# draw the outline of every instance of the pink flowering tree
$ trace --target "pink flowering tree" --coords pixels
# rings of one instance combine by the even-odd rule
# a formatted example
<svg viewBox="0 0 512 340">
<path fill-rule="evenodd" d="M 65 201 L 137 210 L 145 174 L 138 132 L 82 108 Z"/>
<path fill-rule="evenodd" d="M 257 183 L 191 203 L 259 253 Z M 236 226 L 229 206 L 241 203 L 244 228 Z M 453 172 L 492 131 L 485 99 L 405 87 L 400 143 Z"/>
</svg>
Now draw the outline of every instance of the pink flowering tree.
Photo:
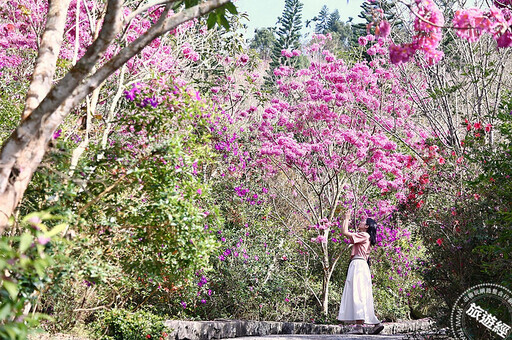
<svg viewBox="0 0 512 340">
<path fill-rule="evenodd" d="M 438 297 L 441 304 L 447 311 L 457 298 L 455 294 L 481 281 L 482 272 L 488 277 L 487 261 L 499 263 L 502 255 L 495 251 L 493 258 L 482 258 L 476 249 L 499 243 L 498 236 L 502 231 L 500 224 L 491 225 L 489 215 L 501 209 L 500 200 L 494 200 L 492 204 L 485 202 L 485 188 L 493 185 L 496 179 L 485 171 L 504 137 L 501 129 L 503 110 L 508 104 L 508 90 L 511 80 L 507 72 L 512 38 L 510 9 L 512 4 L 508 1 L 493 1 L 485 8 L 454 8 L 450 19 L 444 19 L 442 13 L 433 1 L 417 1 L 408 7 L 414 18 L 414 34 L 411 41 L 390 46 L 389 55 L 392 62 L 400 64 L 402 78 L 415 104 L 416 112 L 424 118 L 423 122 L 433 131 L 429 149 L 429 155 L 425 160 L 429 166 L 429 176 L 411 184 L 407 203 L 403 206 L 402 215 L 412 225 L 417 224 L 418 235 L 422 236 L 428 251 L 425 279 Z M 441 48 L 442 33 L 448 35 Z M 424 98 L 414 93 L 428 93 Z"/>
<path fill-rule="evenodd" d="M 250 115 L 254 122 L 251 129 L 256 133 L 259 145 L 254 161 L 263 171 L 270 184 L 270 193 L 298 217 L 299 223 L 292 231 L 307 250 L 315 254 L 323 269 L 323 282 L 321 291 L 317 298 L 323 313 L 327 313 L 330 278 L 338 261 L 347 248 L 340 233 L 340 216 L 345 209 L 354 209 L 357 219 L 372 217 L 382 221 L 394 211 L 397 203 L 404 200 L 406 184 L 420 175 L 422 162 L 417 159 L 427 133 L 411 123 L 412 103 L 395 72 L 379 57 L 369 63 L 364 62 L 348 65 L 342 60 L 335 57 L 322 47 L 328 37 L 318 35 L 307 51 L 311 62 L 310 68 L 298 70 L 285 66 L 275 69 L 280 96 L 274 97 L 262 112 L 251 110 L 244 113 Z M 374 54 L 385 53 L 382 40 L 373 47 Z M 244 190 L 241 195 L 250 194 Z"/>
<path fill-rule="evenodd" d="M 237 12 L 229 0 L 191 1 L 180 2 L 168 1 L 154 3 L 145 1 L 129 3 L 137 10 L 127 11 L 123 1 L 111 0 L 104 5 L 95 2 L 94 6 L 105 7 L 104 15 L 100 21 L 99 29 L 95 30 L 92 25 L 89 34 L 90 40 L 79 34 L 81 11 L 75 11 L 75 36 L 72 61 L 77 63 L 64 70 L 65 75 L 55 84 L 56 71 L 70 8 L 70 0 L 49 2 L 49 4 L 38 3 L 30 8 L 21 3 L 13 2 L 15 16 L 26 16 L 36 12 L 35 19 L 41 13 L 46 13 L 46 21 L 40 37 L 37 41 L 38 53 L 27 94 L 21 123 L 8 139 L 4 141 L 0 155 L 0 161 L 2 168 L 0 175 L 0 232 L 6 229 L 9 218 L 20 201 L 32 175 L 44 156 L 47 145 L 60 124 L 70 111 L 104 82 L 110 76 L 157 38 L 176 28 L 182 23 L 209 13 L 208 25 L 212 26 L 218 23 L 225 26 L 229 25 L 225 16 L 226 10 Z M 133 20 L 143 13 L 153 14 L 154 18 L 148 22 L 144 31 L 135 33 L 133 41 L 121 44 L 119 49 L 112 49 L 112 45 L 127 33 Z M 24 36 L 22 30 L 33 31 L 31 26 L 16 27 L 16 21 L 2 21 L 2 29 L 10 34 Z M 89 2 L 84 2 L 85 12 L 90 14 Z M 2 63 L 10 57 L 2 52 Z M 87 47 L 81 56 L 82 41 Z M 39 37 L 37 26 L 32 35 Z M 81 2 L 76 2 L 75 8 L 82 8 Z M 94 20 L 87 20 L 91 26 Z"/>
<path fill-rule="evenodd" d="M 476 42 L 485 34 L 491 36 L 496 42 L 498 48 L 512 47 L 512 19 L 510 12 L 512 5 L 511 1 L 493 1 L 492 7 L 485 9 L 475 7 L 469 8 L 456 8 L 450 23 L 445 19 L 444 15 L 435 2 L 431 0 L 416 0 L 410 3 L 404 3 L 413 17 L 413 33 L 409 42 L 398 44 L 390 43 L 389 48 L 390 61 L 395 64 L 407 62 L 418 52 L 431 65 L 435 64 L 443 58 L 444 54 L 440 47 L 443 36 L 443 29 L 453 29 L 459 38 L 470 42 Z M 385 20 L 377 21 L 377 27 L 384 27 L 385 36 L 389 33 L 389 24 Z"/>
</svg>

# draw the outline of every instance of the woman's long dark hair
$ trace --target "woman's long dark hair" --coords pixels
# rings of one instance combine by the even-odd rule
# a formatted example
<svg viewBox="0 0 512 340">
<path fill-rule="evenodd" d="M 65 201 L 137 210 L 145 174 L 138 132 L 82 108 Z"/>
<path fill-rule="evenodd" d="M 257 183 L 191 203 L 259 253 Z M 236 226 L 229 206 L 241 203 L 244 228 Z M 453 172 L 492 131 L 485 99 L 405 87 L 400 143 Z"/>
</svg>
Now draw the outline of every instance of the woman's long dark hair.
<svg viewBox="0 0 512 340">
<path fill-rule="evenodd" d="M 370 236 L 370 243 L 372 246 L 376 244 L 376 240 L 377 224 L 375 220 L 371 218 L 367 218 L 366 220 L 366 224 L 368 227 L 367 232 Z"/>
</svg>

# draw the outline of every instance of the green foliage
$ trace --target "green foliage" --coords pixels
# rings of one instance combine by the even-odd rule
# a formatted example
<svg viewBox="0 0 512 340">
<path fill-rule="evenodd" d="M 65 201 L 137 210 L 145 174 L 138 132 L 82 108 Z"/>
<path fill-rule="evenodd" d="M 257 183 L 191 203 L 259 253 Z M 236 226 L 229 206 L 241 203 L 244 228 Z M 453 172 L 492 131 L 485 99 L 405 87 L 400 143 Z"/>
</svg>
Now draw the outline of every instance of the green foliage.
<svg viewBox="0 0 512 340">
<path fill-rule="evenodd" d="M 299 253 L 295 236 L 273 222 L 270 216 L 272 212 L 269 207 L 264 208 L 241 201 L 238 196 L 231 196 L 233 179 L 216 184 L 214 192 L 216 197 L 221 203 L 221 210 L 226 222 L 222 232 L 216 235 L 221 244 L 220 251 L 213 255 L 211 261 L 213 265 L 211 270 L 198 273 L 196 285 L 179 291 L 184 304 L 173 311 L 173 315 L 179 318 L 207 319 L 222 318 L 291 321 L 307 321 L 316 320 L 319 314 L 314 297 L 310 288 L 318 283 L 309 273 L 310 256 Z M 206 278 L 204 282 L 200 282 L 202 277 Z M 335 300 L 340 296 L 333 294 Z"/>
<path fill-rule="evenodd" d="M 256 50 L 259 54 L 262 59 L 268 59 L 271 57 L 272 49 L 275 43 L 276 43 L 276 39 L 274 35 L 274 28 L 263 27 L 265 28 L 259 28 L 255 29 L 255 33 L 253 39 L 251 40 L 250 47 Z"/>
<path fill-rule="evenodd" d="M 100 301 L 117 305 L 122 305 L 129 302 L 128 292 L 135 287 L 141 288 L 135 284 L 135 279 L 124 275 L 121 267 L 112 257 L 108 250 L 100 246 L 94 237 L 83 235 L 73 240 L 61 240 L 53 243 L 52 256 L 55 262 L 47 271 L 52 284 L 47 286 L 42 295 L 40 302 L 41 310 L 45 313 L 50 314 L 57 322 L 45 323 L 45 329 L 51 333 L 65 331 L 73 328 L 79 323 L 84 323 L 93 317 L 94 311 Z M 113 291 L 116 295 L 113 300 Z"/>
<path fill-rule="evenodd" d="M 499 278 L 498 283 L 508 287 L 512 287 L 512 274 L 509 269 L 512 262 L 512 232 L 510 227 L 512 223 L 512 173 L 512 114 L 512 97 L 510 93 L 505 93 L 498 116 L 500 141 L 496 147 L 483 149 L 477 138 L 475 142 L 481 151 L 474 160 L 483 164 L 483 173 L 479 175 L 477 179 L 471 182 L 472 187 L 482 198 L 482 207 L 487 217 L 485 224 L 492 228 L 492 239 L 476 246 L 473 252 L 483 259 L 482 270 L 485 275 Z"/>
<path fill-rule="evenodd" d="M 233 15 L 237 15 L 238 14 L 236 6 L 231 2 L 229 2 L 214 10 L 209 13 L 207 21 L 207 25 L 208 29 L 212 29 L 217 25 L 226 29 L 226 31 L 230 29 L 229 17 L 228 19 L 226 11 Z M 185 9 L 193 7 L 198 5 L 202 2 L 199 0 L 184 0 L 180 1 L 175 1 L 173 5 L 173 11 L 178 12 L 180 8 L 184 7 Z"/>
<path fill-rule="evenodd" d="M 326 32 L 329 26 L 329 13 L 328 6 L 324 5 L 318 15 L 314 18 L 311 20 L 316 22 L 315 28 L 315 32 L 323 34 L 325 32 Z"/>
<path fill-rule="evenodd" d="M 429 302 L 430 298 L 425 290 L 422 282 L 422 278 L 419 272 L 422 268 L 421 261 L 425 256 L 425 249 L 419 239 L 416 235 L 412 236 L 404 232 L 388 249 L 377 247 L 371 252 L 371 268 L 375 309 L 380 319 L 385 320 L 394 321 L 402 319 L 417 318 L 422 317 L 426 314 L 430 306 Z"/>
<path fill-rule="evenodd" d="M 208 201 L 208 188 L 196 173 L 210 160 L 211 152 L 208 146 L 208 132 L 205 128 L 206 122 L 205 108 L 201 102 L 195 100 L 195 94 L 183 91 L 179 96 L 161 105 L 161 108 L 154 109 L 149 106 L 142 110 L 133 102 L 132 110 L 139 111 L 137 115 L 127 115 L 120 122 L 133 127 L 134 131 L 146 131 L 152 140 L 152 145 L 141 151 L 139 157 L 127 163 L 131 149 L 125 147 L 127 142 L 121 135 L 106 159 L 118 159 L 119 167 L 127 167 L 125 174 L 119 173 L 116 177 L 123 178 L 124 186 L 118 189 L 105 199 L 106 208 L 103 214 L 94 219 L 106 227 L 99 239 L 106 244 L 115 244 L 125 272 L 139 276 L 143 274 L 156 281 L 160 281 L 164 272 L 174 284 L 181 283 L 198 269 L 207 266 L 208 252 L 215 248 L 215 243 L 205 230 L 205 223 L 214 229 L 220 222 L 213 206 Z M 102 162 L 101 166 L 104 171 L 112 171 L 111 161 Z M 147 115 L 152 115 L 153 119 L 149 123 L 141 111 L 145 111 Z M 180 133 L 169 134 L 173 130 Z"/>
<path fill-rule="evenodd" d="M 65 154 L 77 144 L 71 139 L 57 139 L 45 162 L 53 164 L 53 168 L 43 168 L 35 177 L 24 205 L 53 205 L 54 209 L 69 215 L 74 224 L 70 230 L 70 237 L 79 236 L 71 242 L 62 240 L 54 249 L 54 257 L 59 260 L 49 271 L 54 282 L 43 294 L 41 308 L 60 322 L 46 324 L 47 330 L 55 332 L 73 328 L 78 323 L 87 323 L 94 319 L 97 308 L 116 307 L 129 310 L 152 306 L 160 313 L 167 313 L 181 302 L 179 295 L 190 287 L 197 271 L 208 268 L 210 253 L 216 249 L 217 243 L 212 234 L 223 222 L 212 198 L 210 189 L 202 175 L 205 167 L 211 164 L 213 155 L 209 140 L 208 119 L 215 119 L 215 114 L 193 89 L 181 89 L 171 84 L 173 95 L 167 95 L 166 100 L 155 107 L 143 104 L 144 99 L 159 95 L 160 88 L 153 83 L 151 87 L 146 87 L 133 102 L 124 102 L 106 146 L 91 144 L 74 173 L 76 177 L 88 180 L 62 179 L 62 174 L 69 173 L 69 157 Z M 168 87 L 161 90 L 168 94 Z"/>
<path fill-rule="evenodd" d="M 512 250 L 510 226 L 512 190 L 509 179 L 512 175 L 511 146 L 512 135 L 510 111 L 512 107 L 509 96 L 505 94 L 495 126 L 479 126 L 480 122 L 468 123 L 466 138 L 463 143 L 463 157 L 456 159 L 455 152 L 444 154 L 446 164 L 433 166 L 429 184 L 423 189 L 425 204 L 421 209 L 414 208 L 413 211 L 404 211 L 403 215 L 408 217 L 417 224 L 418 235 L 423 239 L 426 250 L 425 261 L 418 271 L 423 277 L 432 300 L 439 302 L 430 313 L 441 321 L 446 320 L 455 301 L 464 290 L 481 283 L 494 283 L 509 287 L 512 283 L 512 277 L 509 269 L 512 264 L 510 254 Z"/>
<path fill-rule="evenodd" d="M 3 122 L 0 126 L 0 139 L 1 141 L 5 140 L 17 125 L 20 118 L 23 107 L 21 103 L 20 93 L 24 92 L 23 86 L 18 82 L 11 82 L 0 85 L 0 122 Z"/>
<path fill-rule="evenodd" d="M 270 73 L 275 68 L 285 63 L 286 57 L 282 56 L 281 51 L 289 49 L 299 49 L 300 30 L 302 29 L 302 21 L 301 21 L 303 5 L 300 0 L 285 0 L 285 7 L 281 16 L 278 20 L 278 28 L 276 32 L 277 38 L 272 50 L 272 62 L 270 68 Z"/>
<path fill-rule="evenodd" d="M 236 8 L 234 4 L 229 2 L 224 5 L 211 12 L 210 13 L 207 20 L 207 25 L 208 29 L 212 29 L 216 24 L 223 27 L 227 30 L 231 29 L 229 21 L 226 17 L 226 10 L 233 15 L 237 15 L 238 13 Z M 190 2 L 192 1 L 187 1 Z"/>
<path fill-rule="evenodd" d="M 152 339 L 165 339 L 169 330 L 164 324 L 165 319 L 161 317 L 145 311 L 139 311 L 132 313 L 124 309 L 114 309 L 109 311 L 105 311 L 100 314 L 98 320 L 92 325 L 97 339 L 108 340 L 129 340 Z"/>
<path fill-rule="evenodd" d="M 47 212 L 29 214 L 22 219 L 17 227 L 20 236 L 1 236 L 0 241 L 0 338 L 5 339 L 26 339 L 30 327 L 36 326 L 40 320 L 45 318 L 44 314 L 34 313 L 28 314 L 23 311 L 34 304 L 40 291 L 48 281 L 46 270 L 53 260 L 49 255 L 51 246 L 50 239 L 61 232 L 67 225 L 59 224 L 51 229 L 41 222 L 46 221 L 51 222 L 57 218 Z"/>
<path fill-rule="evenodd" d="M 176 164 L 180 164 L 180 160 L 187 165 L 193 164 L 195 160 L 183 152 L 182 141 L 171 139 L 153 151 L 152 156 L 161 158 L 162 162 L 144 161 L 139 164 L 141 171 L 134 170 L 137 180 L 144 183 L 144 189 L 138 196 L 117 198 L 115 203 L 130 209 L 121 213 L 116 222 L 131 230 L 129 234 L 120 234 L 113 231 L 117 228 L 108 228 L 101 238 L 105 242 L 117 242 L 118 254 L 126 271 L 130 273 L 142 273 L 153 276 L 164 272 L 177 273 L 173 277 L 173 281 L 190 276 L 199 268 L 207 265 L 208 252 L 215 247 L 215 242 L 204 232 L 204 224 L 215 226 L 217 222 L 214 214 L 209 218 L 205 218 L 205 212 L 195 203 L 200 197 L 201 184 L 196 177 L 181 168 L 175 169 Z M 139 203 L 135 206 L 128 201 L 135 199 Z"/>
<path fill-rule="evenodd" d="M 290 245 L 283 242 L 283 233 L 277 227 L 273 228 L 267 223 L 251 219 L 246 226 L 231 223 L 224 230 L 221 236 L 225 238 L 220 259 L 216 261 L 214 269 L 210 276 L 211 280 L 210 287 L 214 293 L 212 300 L 202 308 L 204 312 L 208 312 L 208 317 L 222 316 L 220 317 L 278 320 L 296 319 L 298 311 L 294 310 L 294 305 L 300 301 L 299 296 L 293 296 L 297 285 L 289 280 L 290 269 L 283 257 L 290 254 Z M 269 234 L 269 229 L 274 231 Z"/>
</svg>

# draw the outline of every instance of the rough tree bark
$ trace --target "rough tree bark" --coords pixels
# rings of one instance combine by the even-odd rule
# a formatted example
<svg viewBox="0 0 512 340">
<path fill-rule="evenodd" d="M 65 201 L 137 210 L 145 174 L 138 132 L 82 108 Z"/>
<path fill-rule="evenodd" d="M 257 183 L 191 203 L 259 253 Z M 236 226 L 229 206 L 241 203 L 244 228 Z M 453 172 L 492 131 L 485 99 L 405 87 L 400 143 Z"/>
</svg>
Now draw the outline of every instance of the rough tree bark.
<svg viewBox="0 0 512 340">
<path fill-rule="evenodd" d="M 71 0 L 51 0 L 47 21 L 34 71 L 33 78 L 27 93 L 25 109 L 20 124 L 3 144 L 0 153 L 0 235 L 8 227 L 9 217 L 13 214 L 44 155 L 54 132 L 68 113 L 107 78 L 157 37 L 166 33 L 184 22 L 204 15 L 230 2 L 232 0 L 210 0 L 168 16 L 173 0 L 158 2 L 167 4 L 160 18 L 149 30 L 123 49 L 108 62 L 94 71 L 103 54 L 119 33 L 123 27 L 122 12 L 123 0 L 109 0 L 103 26 L 97 38 L 87 50 L 84 55 L 59 83 L 52 87 L 56 61 L 60 50 L 67 11 Z"/>
</svg>

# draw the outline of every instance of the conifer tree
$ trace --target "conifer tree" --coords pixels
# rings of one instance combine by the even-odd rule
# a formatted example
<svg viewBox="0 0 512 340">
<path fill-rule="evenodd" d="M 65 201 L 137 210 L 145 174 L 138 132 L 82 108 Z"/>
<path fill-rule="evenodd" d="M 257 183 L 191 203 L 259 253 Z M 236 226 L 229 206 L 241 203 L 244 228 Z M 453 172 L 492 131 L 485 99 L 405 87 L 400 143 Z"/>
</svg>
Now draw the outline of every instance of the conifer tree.
<svg viewBox="0 0 512 340">
<path fill-rule="evenodd" d="M 324 5 L 318 15 L 309 21 L 307 22 L 316 22 L 315 29 L 315 33 L 319 34 L 323 34 L 332 33 L 333 37 L 333 41 L 337 41 L 339 44 L 338 46 L 342 48 L 350 48 L 353 40 L 352 23 L 353 18 L 349 18 L 347 22 L 342 21 L 339 11 L 336 9 L 330 14 L 328 8 Z"/>
<path fill-rule="evenodd" d="M 338 10 L 337 9 L 333 11 L 329 16 L 327 24 L 327 30 L 332 31 L 334 31 L 333 30 L 341 20 L 340 20 L 341 18 Z"/>
<path fill-rule="evenodd" d="M 285 0 L 285 7 L 282 16 L 278 19 L 277 40 L 273 47 L 272 60 L 270 71 L 271 72 L 286 60 L 286 57 L 281 55 L 281 51 L 285 49 L 298 49 L 300 45 L 299 40 L 301 35 L 300 31 L 302 28 L 302 20 L 301 22 L 303 3 L 299 0 Z"/>
<path fill-rule="evenodd" d="M 317 33 L 323 34 L 328 29 L 329 19 L 330 18 L 329 13 L 328 6 L 324 5 L 319 13 L 316 17 L 312 19 L 312 21 L 316 21 L 315 30 L 316 34 Z"/>
</svg>

